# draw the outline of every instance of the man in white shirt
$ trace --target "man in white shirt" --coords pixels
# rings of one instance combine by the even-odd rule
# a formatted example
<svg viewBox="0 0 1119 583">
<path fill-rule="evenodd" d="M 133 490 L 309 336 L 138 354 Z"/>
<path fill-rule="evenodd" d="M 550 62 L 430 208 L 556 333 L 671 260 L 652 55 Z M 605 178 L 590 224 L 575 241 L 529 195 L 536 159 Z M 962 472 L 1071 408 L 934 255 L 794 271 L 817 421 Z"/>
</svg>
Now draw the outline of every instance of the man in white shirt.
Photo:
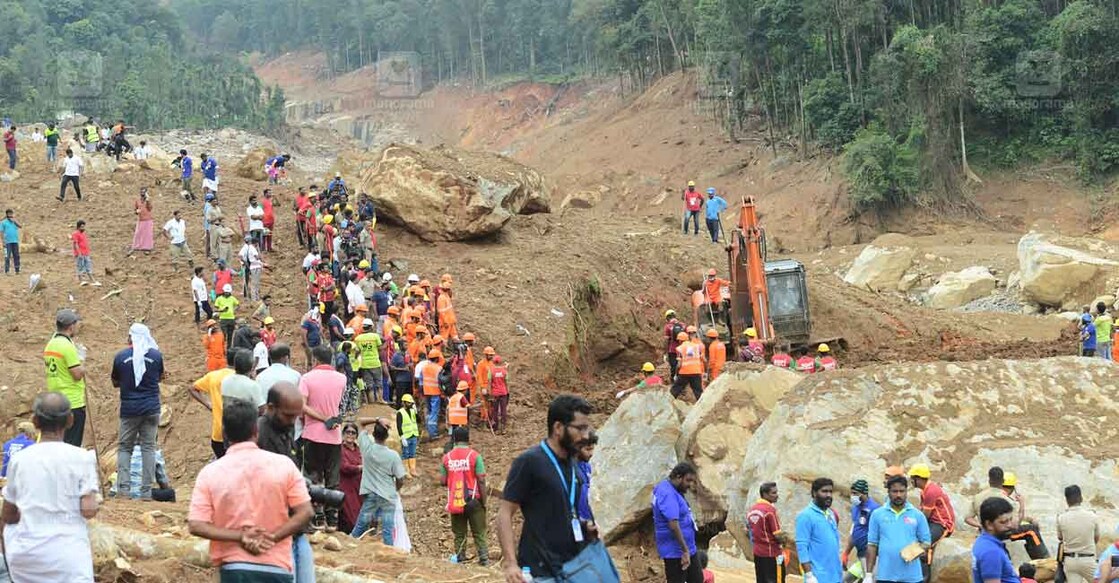
<svg viewBox="0 0 1119 583">
<path fill-rule="evenodd" d="M 63 581 L 77 583 L 93 583 L 93 561 L 86 521 L 96 516 L 100 501 L 96 454 L 63 442 L 63 434 L 74 422 L 68 399 L 58 391 L 38 394 L 33 405 L 35 427 L 41 432 L 40 441 L 11 459 L 7 484 L 1 493 L 4 501 L 0 518 L 6 561 L 12 581 Z"/>
<path fill-rule="evenodd" d="M 173 266 L 176 270 L 180 259 L 186 259 L 189 265 L 193 267 L 193 257 L 187 241 L 185 220 L 180 217 L 180 211 L 174 210 L 172 218 L 165 223 L 161 234 L 170 240 L 171 260 Z"/>
<path fill-rule="evenodd" d="M 290 366 L 290 358 L 291 354 L 290 347 L 285 343 L 276 343 L 268 351 L 270 365 L 262 371 L 258 372 L 256 380 L 262 392 L 266 397 L 273 386 L 279 382 L 288 382 L 297 387 L 302 376 Z M 302 427 L 302 416 L 296 418 L 295 435 L 294 439 L 299 439 Z"/>
<path fill-rule="evenodd" d="M 146 160 L 150 157 L 151 153 L 151 149 L 147 146 L 146 141 L 142 140 L 139 142 L 139 146 L 133 149 L 133 156 L 135 160 Z"/>
<path fill-rule="evenodd" d="M 357 306 L 366 306 L 367 304 L 363 291 L 356 281 L 357 279 L 357 274 L 353 273 L 345 287 L 345 293 L 347 300 L 347 313 L 353 315 Z"/>
<path fill-rule="evenodd" d="M 252 195 L 249 199 L 249 205 L 246 210 L 248 221 L 249 234 L 258 246 L 262 244 L 264 229 L 264 209 L 259 203 L 256 196 Z"/>
<path fill-rule="evenodd" d="M 194 267 L 194 275 L 191 282 L 192 300 L 195 305 L 195 320 L 196 324 L 201 323 L 201 314 L 205 312 L 207 320 L 213 317 L 212 309 L 209 303 L 209 297 L 205 281 L 202 276 L 203 271 L 203 267 Z"/>
<path fill-rule="evenodd" d="M 60 202 L 64 201 L 67 184 L 73 184 L 74 189 L 78 200 L 83 200 L 80 189 L 79 178 L 82 173 L 83 163 L 81 157 L 75 156 L 71 148 L 66 149 L 66 157 L 63 161 L 63 170 L 59 196 L 57 198 Z"/>
<path fill-rule="evenodd" d="M 253 347 L 254 370 L 257 375 L 262 371 L 266 369 L 270 366 L 269 359 L 269 350 L 261 339 Z M 263 394 L 267 395 L 266 391 L 262 390 Z"/>
<path fill-rule="evenodd" d="M 315 262 L 321 262 L 321 256 L 317 249 L 312 249 L 304 258 L 302 264 L 302 269 L 305 274 L 312 268 Z"/>
<path fill-rule="evenodd" d="M 239 253 L 239 257 L 247 269 L 248 276 L 247 283 L 249 287 L 248 294 L 252 301 L 259 301 L 262 272 L 265 266 L 260 253 L 257 247 L 257 242 L 252 237 L 246 236 L 244 244 Z"/>
</svg>

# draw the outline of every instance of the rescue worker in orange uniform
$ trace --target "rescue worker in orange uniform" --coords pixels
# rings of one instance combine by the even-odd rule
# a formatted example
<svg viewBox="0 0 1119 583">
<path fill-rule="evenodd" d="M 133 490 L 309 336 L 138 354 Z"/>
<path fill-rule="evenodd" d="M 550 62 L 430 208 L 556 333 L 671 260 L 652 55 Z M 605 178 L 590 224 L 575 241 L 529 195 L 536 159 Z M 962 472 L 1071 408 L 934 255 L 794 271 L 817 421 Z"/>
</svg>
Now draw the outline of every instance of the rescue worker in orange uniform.
<svg viewBox="0 0 1119 583">
<path fill-rule="evenodd" d="M 717 277 L 717 270 L 713 268 L 708 270 L 706 278 L 703 285 L 704 301 L 708 304 L 713 316 L 718 316 L 724 314 L 724 303 L 722 290 L 723 286 L 729 286 L 731 281 Z M 716 318 L 712 318 L 713 323 Z"/>
<path fill-rule="evenodd" d="M 825 343 L 821 343 L 818 348 L 817 353 L 817 357 L 815 361 L 815 370 L 817 371 L 838 370 L 838 363 L 835 358 L 830 355 L 830 347 Z"/>
<path fill-rule="evenodd" d="M 442 335 L 436 334 L 431 340 L 431 352 L 438 352 L 438 358 L 432 358 L 441 368 L 446 364 L 446 359 L 444 354 L 445 342 Z"/>
<path fill-rule="evenodd" d="M 801 356 L 798 357 L 795 363 L 795 370 L 798 372 L 810 374 L 815 372 L 816 368 L 816 361 L 813 357 L 809 355 L 807 349 L 802 348 L 800 351 Z"/>
<path fill-rule="evenodd" d="M 414 375 L 415 380 L 421 391 L 427 406 L 427 413 L 425 421 L 425 428 L 427 432 L 427 442 L 436 439 L 438 431 L 437 427 L 442 394 L 439 382 L 439 375 L 442 368 L 432 360 L 442 355 L 433 350 L 421 361 L 417 364 Z"/>
<path fill-rule="evenodd" d="M 353 330 L 358 331 L 363 329 L 363 320 L 368 317 L 368 307 L 364 305 L 359 305 L 354 307 L 354 316 L 344 326 Z M 387 338 L 387 335 L 382 334 L 382 338 Z"/>
<path fill-rule="evenodd" d="M 509 393 L 508 386 L 508 369 L 500 356 L 494 356 L 490 381 L 491 395 L 493 406 L 491 417 L 491 429 L 498 434 L 504 434 L 506 429 Z"/>
<path fill-rule="evenodd" d="M 701 396 L 703 391 L 702 384 L 706 361 L 704 354 L 704 346 L 700 343 L 689 339 L 686 332 L 682 332 L 677 336 L 680 344 L 677 349 L 679 360 L 679 366 L 676 379 L 671 388 L 670 392 L 674 398 L 678 398 L 686 386 L 690 386 L 697 402 Z"/>
<path fill-rule="evenodd" d="M 423 315 L 421 311 L 413 309 L 409 314 L 409 320 L 405 322 L 404 328 L 407 341 L 410 343 L 414 341 L 416 336 L 416 331 L 419 327 L 423 327 L 422 318 Z"/>
<path fill-rule="evenodd" d="M 202 337 L 202 343 L 206 352 L 206 364 L 208 372 L 221 369 L 226 367 L 226 346 L 224 334 L 220 330 L 216 321 L 212 319 L 205 321 L 206 331 Z"/>
<path fill-rule="evenodd" d="M 721 374 L 726 362 L 726 346 L 719 338 L 718 331 L 713 328 L 709 328 L 704 335 L 709 339 L 706 348 L 707 352 L 706 356 L 707 360 L 708 371 L 707 382 L 711 383 Z"/>
<path fill-rule="evenodd" d="M 402 327 L 399 318 L 401 311 L 398 306 L 393 305 L 388 307 L 384 323 L 382 327 L 382 338 L 388 338 L 394 327 Z"/>
<path fill-rule="evenodd" d="M 490 389 L 492 381 L 492 374 L 496 352 L 492 346 L 487 346 L 483 348 L 483 359 L 478 362 L 475 371 L 475 386 L 471 392 L 471 401 L 482 404 L 481 411 L 481 417 L 484 422 L 489 422 L 492 409 Z"/>
<path fill-rule="evenodd" d="M 427 329 L 424 327 L 415 327 L 415 338 L 408 344 L 407 352 L 412 362 L 420 362 L 421 356 L 430 352 L 432 347 L 430 341 L 427 337 Z"/>
<path fill-rule="evenodd" d="M 450 397 L 448 401 L 447 416 L 447 426 L 449 433 L 456 427 L 467 427 L 470 405 L 467 397 L 468 385 L 465 381 L 460 381 L 457 385 L 455 394 Z"/>
<path fill-rule="evenodd" d="M 440 334 L 447 339 L 454 340 L 458 340 L 457 321 L 457 317 L 452 302 L 451 282 L 445 281 L 440 284 L 441 291 L 438 297 L 437 309 L 438 315 L 438 322 Z"/>
</svg>

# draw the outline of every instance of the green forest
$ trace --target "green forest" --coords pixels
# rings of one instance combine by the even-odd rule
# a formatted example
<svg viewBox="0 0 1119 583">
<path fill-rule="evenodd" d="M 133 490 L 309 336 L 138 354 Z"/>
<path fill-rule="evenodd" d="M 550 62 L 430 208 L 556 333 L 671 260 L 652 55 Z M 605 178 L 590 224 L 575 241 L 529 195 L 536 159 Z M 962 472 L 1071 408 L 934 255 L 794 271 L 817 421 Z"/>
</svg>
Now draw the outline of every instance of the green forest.
<svg viewBox="0 0 1119 583">
<path fill-rule="evenodd" d="M 0 112 L 16 121 L 48 121 L 70 111 L 104 120 L 122 119 L 142 129 L 233 126 L 263 128 L 276 127 L 283 120 L 283 96 L 281 91 L 263 87 L 252 71 L 238 60 L 209 49 L 184 27 L 180 16 L 152 0 L 5 0 L 0 3 L 0 20 L 5 26 L 0 38 Z"/>
<path fill-rule="evenodd" d="M 775 149 L 784 144 L 803 152 L 840 151 L 856 202 L 877 208 L 913 202 L 919 194 L 956 192 L 973 167 L 1010 167 L 1049 159 L 1070 165 L 1087 181 L 1119 171 L 1119 10 L 1119 0 L 246 0 L 181 0 L 174 5 L 192 31 L 213 48 L 274 54 L 307 46 L 325 51 L 332 72 L 344 72 L 372 63 L 384 51 L 413 51 L 422 57 L 425 83 L 454 79 L 487 86 L 522 79 L 562 82 L 584 76 L 619 76 L 629 87 L 643 88 L 665 74 L 682 69 L 695 70 L 701 81 L 697 101 L 720 119 L 731 136 L 755 126 L 767 132 Z"/>
</svg>

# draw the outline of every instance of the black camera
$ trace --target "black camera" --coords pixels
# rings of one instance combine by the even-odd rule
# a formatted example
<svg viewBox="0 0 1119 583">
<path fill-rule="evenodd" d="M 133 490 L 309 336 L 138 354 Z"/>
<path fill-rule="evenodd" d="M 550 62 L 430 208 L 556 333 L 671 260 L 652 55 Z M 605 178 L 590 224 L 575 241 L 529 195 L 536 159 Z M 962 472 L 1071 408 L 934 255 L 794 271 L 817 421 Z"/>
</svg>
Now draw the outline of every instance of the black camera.
<svg viewBox="0 0 1119 583">
<path fill-rule="evenodd" d="M 332 489 L 312 484 L 310 480 L 306 480 L 307 486 L 312 503 L 334 508 L 340 507 L 343 503 L 346 494 L 340 490 Z"/>
</svg>

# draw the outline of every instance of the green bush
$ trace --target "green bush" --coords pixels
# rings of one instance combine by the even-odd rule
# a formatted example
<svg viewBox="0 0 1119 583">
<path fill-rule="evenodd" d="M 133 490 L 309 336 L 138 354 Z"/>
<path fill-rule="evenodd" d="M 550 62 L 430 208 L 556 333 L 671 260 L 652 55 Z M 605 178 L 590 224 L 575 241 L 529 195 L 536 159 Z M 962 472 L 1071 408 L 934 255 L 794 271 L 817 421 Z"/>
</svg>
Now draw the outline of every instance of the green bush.
<svg viewBox="0 0 1119 583">
<path fill-rule="evenodd" d="M 854 140 L 846 145 L 841 168 L 849 183 L 849 197 L 858 211 L 883 211 L 911 202 L 921 188 L 919 157 L 918 149 L 913 143 L 912 135 L 904 142 L 900 143 L 880 128 L 874 126 L 857 131 Z"/>
</svg>

